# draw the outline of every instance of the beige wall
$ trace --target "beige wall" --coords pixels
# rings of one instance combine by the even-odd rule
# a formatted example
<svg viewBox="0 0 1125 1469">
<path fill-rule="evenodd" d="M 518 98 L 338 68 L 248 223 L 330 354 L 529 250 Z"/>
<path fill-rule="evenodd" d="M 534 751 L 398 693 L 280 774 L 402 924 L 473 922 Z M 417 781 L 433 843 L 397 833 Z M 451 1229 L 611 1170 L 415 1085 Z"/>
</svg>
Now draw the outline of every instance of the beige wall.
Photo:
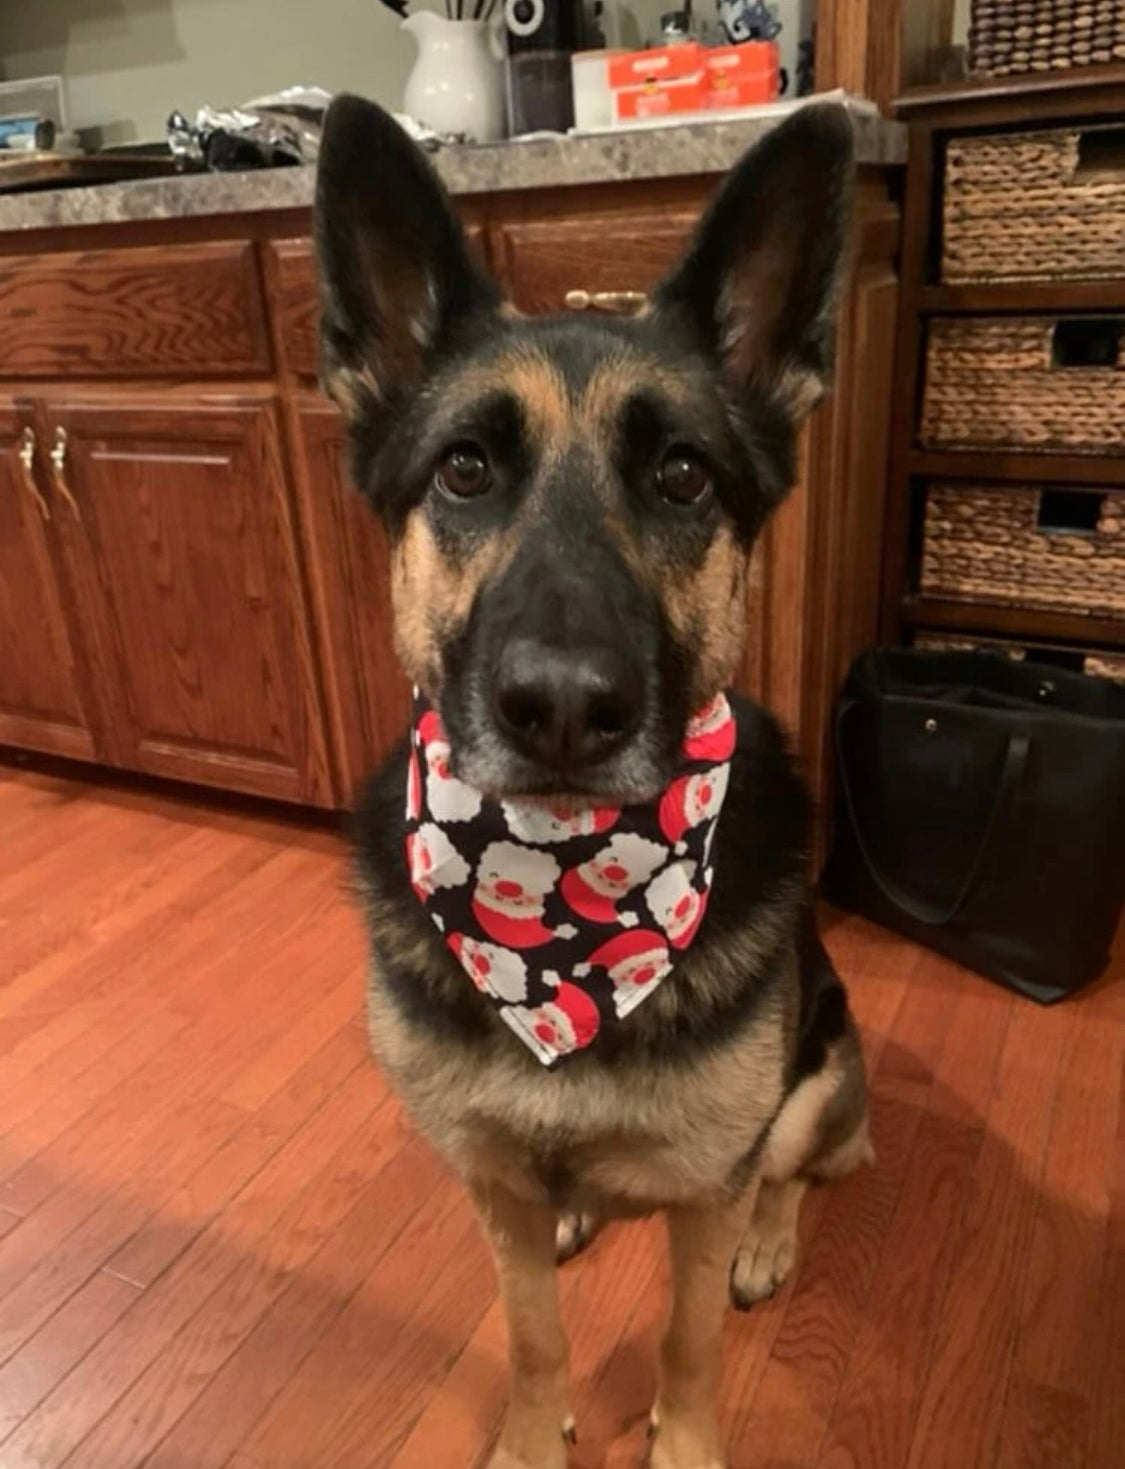
<svg viewBox="0 0 1125 1469">
<path fill-rule="evenodd" d="M 321 84 L 331 90 L 355 90 L 397 109 L 414 52 L 413 41 L 399 31 L 397 18 L 376 0 L 0 0 L 0 72 L 6 79 L 54 72 L 66 76 L 72 123 L 79 128 L 99 127 L 109 142 L 162 138 L 167 115 L 175 108 L 191 115 L 201 103 L 230 104 L 295 83 Z M 660 12 L 674 8 L 673 0 L 624 0 L 627 44 L 654 30 Z M 809 11 L 813 0 L 780 0 L 788 31 L 783 60 L 791 64 L 798 14 Z M 430 8 L 439 8 L 437 0 L 425 0 Z"/>
<path fill-rule="evenodd" d="M 397 18 L 376 0 L 0 0 L 0 63 L 7 78 L 55 72 L 66 76 L 72 121 L 79 127 L 106 126 L 111 140 L 162 138 L 167 115 L 175 108 L 191 114 L 202 103 L 234 103 L 294 83 L 319 83 L 333 90 L 355 89 L 396 108 L 415 48 L 409 37 L 399 32 Z"/>
</svg>

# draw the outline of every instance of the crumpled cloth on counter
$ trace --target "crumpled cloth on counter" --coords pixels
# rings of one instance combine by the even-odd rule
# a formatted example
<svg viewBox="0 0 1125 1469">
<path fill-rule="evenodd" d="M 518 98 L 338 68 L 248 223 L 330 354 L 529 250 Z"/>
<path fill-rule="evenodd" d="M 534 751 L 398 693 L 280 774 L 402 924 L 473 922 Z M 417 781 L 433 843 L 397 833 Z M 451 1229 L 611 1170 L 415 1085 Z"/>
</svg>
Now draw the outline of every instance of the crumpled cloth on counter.
<svg viewBox="0 0 1125 1469">
<path fill-rule="evenodd" d="M 169 148 L 182 167 L 224 171 L 299 165 L 317 161 L 324 116 L 334 95 L 317 86 L 294 86 L 231 108 L 201 107 L 192 123 L 182 112 L 172 112 L 167 125 Z M 419 146 L 429 151 L 468 141 L 465 135 L 439 133 L 407 115 L 395 114 L 397 121 Z"/>
</svg>

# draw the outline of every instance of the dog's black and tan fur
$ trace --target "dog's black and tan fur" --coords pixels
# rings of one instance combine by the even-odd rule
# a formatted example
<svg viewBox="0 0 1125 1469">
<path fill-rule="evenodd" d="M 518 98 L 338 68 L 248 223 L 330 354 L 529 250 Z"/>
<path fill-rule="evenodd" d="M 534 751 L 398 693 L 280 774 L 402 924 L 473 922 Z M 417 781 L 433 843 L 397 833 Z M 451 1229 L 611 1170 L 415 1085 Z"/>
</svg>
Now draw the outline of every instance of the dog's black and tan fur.
<svg viewBox="0 0 1125 1469">
<path fill-rule="evenodd" d="M 754 536 L 793 480 L 795 430 L 826 387 L 852 175 L 849 122 L 834 108 L 807 109 L 771 134 L 732 172 L 681 264 L 637 319 L 520 319 L 471 265 L 460 230 L 433 172 L 391 120 L 367 103 L 344 97 L 330 111 L 323 144 L 317 214 L 325 382 L 350 417 L 354 475 L 391 535 L 397 646 L 406 671 L 443 713 L 459 777 L 487 792 L 636 802 L 654 797 L 670 777 L 688 716 L 734 676 L 744 636 L 747 565 Z M 403 853 L 404 755 L 395 756 L 370 786 L 360 817 L 360 860 L 373 952 L 369 1015 L 376 1051 L 417 1122 L 467 1183 L 493 1246 L 510 1327 L 511 1403 L 493 1469 L 561 1469 L 571 1422 L 555 1283 L 556 1238 L 579 1244 L 595 1218 L 667 1211 L 675 1298 L 660 1363 L 653 1462 L 661 1469 L 721 1469 L 716 1413 L 722 1315 L 729 1292 L 741 1306 L 771 1293 L 793 1265 L 798 1203 L 807 1181 L 852 1169 L 869 1155 L 862 1059 L 842 988 L 816 936 L 806 881 L 807 802 L 774 721 L 757 707 L 738 705 L 739 740 L 718 832 L 713 892 L 704 926 L 670 978 L 616 1030 L 548 1073 L 473 989 L 410 890 Z M 556 681 L 591 678 L 610 703 L 586 707 L 578 741 L 542 742 L 539 715 L 497 713 L 497 691 L 516 661 Z"/>
</svg>

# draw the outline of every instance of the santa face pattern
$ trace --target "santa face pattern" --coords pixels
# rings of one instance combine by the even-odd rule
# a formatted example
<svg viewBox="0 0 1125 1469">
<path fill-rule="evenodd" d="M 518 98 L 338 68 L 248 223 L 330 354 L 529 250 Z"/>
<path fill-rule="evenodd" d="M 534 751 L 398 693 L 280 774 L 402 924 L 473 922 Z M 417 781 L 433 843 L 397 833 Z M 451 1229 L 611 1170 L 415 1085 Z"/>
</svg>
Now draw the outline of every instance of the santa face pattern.
<svg viewBox="0 0 1125 1469">
<path fill-rule="evenodd" d="M 419 726 L 422 737 L 421 751 L 423 756 L 425 775 L 425 804 L 433 820 L 442 823 L 471 820 L 480 811 L 483 799 L 480 792 L 453 776 L 451 747 L 439 717 L 434 711 L 428 710 L 420 717 Z M 408 791 L 408 812 L 412 793 Z"/>
<path fill-rule="evenodd" d="M 437 713 L 417 696 L 408 770 L 406 858 L 412 887 L 470 982 L 496 1006 L 502 1019 L 546 1067 L 595 1043 L 602 1030 L 623 1020 L 666 979 L 704 920 L 713 877 L 712 840 L 727 789 L 737 729 L 728 702 L 722 694 L 690 721 L 677 774 L 656 802 L 636 806 L 575 808 L 537 801 L 488 799 L 453 776 L 450 743 Z"/>
</svg>

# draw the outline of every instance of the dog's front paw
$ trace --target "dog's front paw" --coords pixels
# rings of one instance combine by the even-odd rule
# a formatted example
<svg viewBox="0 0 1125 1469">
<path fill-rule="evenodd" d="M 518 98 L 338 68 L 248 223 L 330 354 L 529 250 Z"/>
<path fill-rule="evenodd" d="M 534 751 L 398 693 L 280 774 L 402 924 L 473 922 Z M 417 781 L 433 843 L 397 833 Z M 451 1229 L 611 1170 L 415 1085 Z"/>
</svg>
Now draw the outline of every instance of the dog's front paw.
<svg viewBox="0 0 1125 1469">
<path fill-rule="evenodd" d="M 748 1310 L 755 1303 L 771 1298 L 789 1276 L 796 1260 L 797 1238 L 795 1231 L 787 1227 L 759 1229 L 752 1220 L 733 1262 L 730 1281 L 731 1301 L 737 1309 Z"/>
<path fill-rule="evenodd" d="M 494 1455 L 489 1461 L 487 1469 L 566 1469 L 567 1457 L 567 1446 L 575 1444 L 577 1440 L 574 1416 L 568 1413 L 561 1422 L 553 1425 L 543 1420 L 541 1416 L 510 1416 Z"/>
<path fill-rule="evenodd" d="M 708 1418 L 683 1417 L 662 1411 L 657 1405 L 651 1410 L 649 1430 L 653 1443 L 649 1469 L 726 1469 L 726 1460 L 717 1445 L 717 1428 Z"/>
<path fill-rule="evenodd" d="M 594 1215 L 586 1212 L 575 1212 L 567 1211 L 559 1215 L 556 1228 L 556 1259 L 559 1264 L 563 1264 L 581 1253 L 591 1241 L 598 1231 L 600 1222 Z"/>
</svg>

